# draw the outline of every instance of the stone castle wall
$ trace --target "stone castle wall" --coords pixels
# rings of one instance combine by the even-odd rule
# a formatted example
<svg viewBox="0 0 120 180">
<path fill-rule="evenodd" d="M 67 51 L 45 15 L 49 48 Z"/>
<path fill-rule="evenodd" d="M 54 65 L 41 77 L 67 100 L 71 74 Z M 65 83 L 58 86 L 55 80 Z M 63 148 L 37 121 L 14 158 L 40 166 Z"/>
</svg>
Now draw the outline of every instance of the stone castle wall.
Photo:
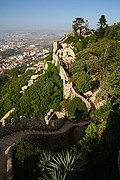
<svg viewBox="0 0 120 180">
<path fill-rule="evenodd" d="M 69 78 L 66 72 L 62 66 L 60 65 L 60 70 L 59 74 L 61 78 L 63 81 L 63 96 L 65 99 L 69 99 L 67 98 L 73 99 L 75 97 L 79 97 L 86 105 L 86 106 L 88 109 L 89 110 L 91 109 L 91 105 L 90 102 L 86 101 L 88 100 L 86 99 L 75 91 L 73 87 L 72 82 L 69 82 Z M 55 64 L 56 66 L 59 63 L 60 64 L 62 59 L 62 57 L 59 57 L 59 55 L 58 51 L 60 51 L 59 47 L 65 47 L 63 45 L 59 45 L 58 41 L 57 43 L 54 43 L 53 46 L 53 61 Z M 73 55 L 73 51 L 71 51 L 71 45 L 70 47 L 70 51 L 68 52 L 72 52 L 72 54 L 70 55 L 75 58 L 75 54 L 74 57 Z M 62 50 L 64 55 L 64 48 Z M 69 49 L 69 47 L 66 48 Z M 57 48 L 58 46 L 58 49 L 55 48 Z"/>
</svg>

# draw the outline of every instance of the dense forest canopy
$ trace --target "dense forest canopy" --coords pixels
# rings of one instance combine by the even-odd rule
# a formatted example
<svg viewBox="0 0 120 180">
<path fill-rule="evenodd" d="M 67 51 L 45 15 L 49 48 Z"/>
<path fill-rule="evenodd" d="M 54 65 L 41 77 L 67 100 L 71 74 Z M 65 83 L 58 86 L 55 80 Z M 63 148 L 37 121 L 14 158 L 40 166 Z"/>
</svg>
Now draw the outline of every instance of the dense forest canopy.
<svg viewBox="0 0 120 180">
<path fill-rule="evenodd" d="M 63 88 L 62 84 L 62 80 L 60 79 L 59 72 L 53 65 L 49 64 L 49 67 L 46 73 L 39 79 L 33 85 L 27 89 L 23 95 L 19 100 L 19 104 L 16 108 L 16 113 L 19 117 L 21 115 L 27 117 L 34 117 L 38 119 L 43 118 L 46 114 L 51 108 L 57 111 L 60 110 L 60 101 L 62 100 L 63 96 L 62 90 Z"/>
<path fill-rule="evenodd" d="M 14 115 L 18 117 L 21 116 L 25 116 L 26 118 L 35 117 L 36 119 L 40 119 L 44 117 L 49 110 L 49 109 L 54 108 L 52 109 L 59 110 L 60 108 L 60 101 L 61 101 L 63 97 L 62 90 L 63 89 L 62 85 L 62 81 L 60 78 L 59 73 L 59 69 L 58 69 L 51 64 L 49 64 L 49 67 L 46 73 L 39 78 L 33 85 L 26 90 L 24 94 L 20 94 L 21 88 L 21 87 L 27 85 L 29 78 L 35 73 L 29 70 L 22 74 L 20 77 L 16 76 L 19 72 L 15 70 L 17 69 L 12 70 L 14 75 L 10 77 L 6 83 L 5 83 L 1 89 L 0 94 L 0 118 L 2 118 L 4 114 L 14 107 L 15 107 L 16 110 Z M 5 77 L 4 80 L 5 82 Z"/>
</svg>

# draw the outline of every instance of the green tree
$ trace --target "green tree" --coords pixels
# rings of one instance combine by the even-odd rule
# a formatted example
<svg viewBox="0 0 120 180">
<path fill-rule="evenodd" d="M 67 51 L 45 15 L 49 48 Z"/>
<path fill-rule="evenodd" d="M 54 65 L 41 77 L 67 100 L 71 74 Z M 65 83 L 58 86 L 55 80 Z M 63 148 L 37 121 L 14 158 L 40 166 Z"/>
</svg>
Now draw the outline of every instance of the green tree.
<svg viewBox="0 0 120 180">
<path fill-rule="evenodd" d="M 12 157 L 14 175 L 15 179 L 20 180 L 36 180 L 37 175 L 38 163 L 37 165 L 38 159 L 38 155 L 41 151 L 40 147 L 34 143 L 32 143 L 27 139 L 21 139 L 20 141 L 19 139 L 13 149 L 13 159 Z"/>
<path fill-rule="evenodd" d="M 78 18 L 75 18 L 74 22 L 73 20 L 73 27 L 75 31 L 79 31 L 78 30 L 80 31 L 80 36 L 82 31 L 83 25 L 85 22 L 83 18 L 79 17 Z"/>
<path fill-rule="evenodd" d="M 19 100 L 19 103 L 17 104 L 16 111 L 17 115 L 22 116 L 20 115 L 25 116 L 29 118 L 32 117 L 39 119 L 40 121 L 45 115 L 51 108 L 57 111 L 60 109 L 60 101 L 62 100 L 63 96 L 62 90 L 63 88 L 62 84 L 62 80 L 60 79 L 59 72 L 56 67 L 50 64 L 48 69 L 45 74 L 38 79 L 34 84 L 27 89 L 23 95 Z"/>
<path fill-rule="evenodd" d="M 98 28 L 95 34 L 97 39 L 105 37 L 104 36 L 108 26 L 106 22 L 107 22 L 107 21 L 104 15 L 101 15 L 101 16 L 97 25 L 98 27 Z"/>
<path fill-rule="evenodd" d="M 105 33 L 105 37 L 109 38 L 110 39 L 120 40 L 120 21 L 119 23 L 115 23 L 115 24 L 108 27 Z"/>
<path fill-rule="evenodd" d="M 89 124 L 86 130 L 86 134 L 85 137 L 82 138 L 82 140 L 80 140 L 81 150 L 81 154 L 85 157 L 90 157 L 94 156 L 97 152 L 97 151 L 99 148 L 100 141 L 99 140 L 97 132 L 98 130 L 96 125 L 93 121 L 90 125 Z"/>
<path fill-rule="evenodd" d="M 93 122 L 89 124 L 86 130 L 86 135 L 80 140 L 81 150 L 81 154 L 86 157 L 92 157 L 96 156 L 97 153 L 101 151 L 102 148 L 103 150 L 103 145 L 102 138 L 104 133 L 106 129 L 107 124 L 107 120 L 108 120 L 111 109 L 111 105 L 109 104 L 102 106 L 98 109 L 94 110 L 91 114 L 91 116 L 93 120 Z"/>
<path fill-rule="evenodd" d="M 78 91 L 82 93 L 84 93 L 91 89 L 92 86 L 91 85 L 92 80 L 91 76 L 84 71 L 79 71 L 74 74 L 73 75 L 71 78 L 71 80 L 75 86 Z"/>
<path fill-rule="evenodd" d="M 108 26 L 107 23 L 107 19 L 106 21 L 105 15 L 101 15 L 101 16 L 98 23 L 99 28 L 104 28 Z"/>
<path fill-rule="evenodd" d="M 86 116 L 88 111 L 87 110 L 86 106 L 81 100 L 79 97 L 75 97 L 70 103 L 68 106 L 67 110 L 68 112 L 68 116 L 70 119 L 81 120 L 82 120 L 82 118 Z"/>
</svg>

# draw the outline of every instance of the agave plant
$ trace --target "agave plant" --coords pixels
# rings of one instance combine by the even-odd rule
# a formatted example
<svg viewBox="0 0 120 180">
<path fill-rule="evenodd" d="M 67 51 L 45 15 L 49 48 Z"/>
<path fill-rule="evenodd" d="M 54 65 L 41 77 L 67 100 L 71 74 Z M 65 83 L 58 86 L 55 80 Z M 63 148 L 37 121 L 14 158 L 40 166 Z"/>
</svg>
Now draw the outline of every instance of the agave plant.
<svg viewBox="0 0 120 180">
<path fill-rule="evenodd" d="M 83 174 L 84 170 L 83 168 L 84 162 L 80 161 L 80 160 L 77 153 L 72 150 L 64 150 L 61 152 L 59 152 L 54 155 L 50 151 L 48 152 L 43 152 L 43 155 L 41 155 L 42 159 L 40 159 L 40 163 L 43 165 L 40 167 L 44 167 L 44 171 L 42 175 L 43 179 L 46 180 L 74 180 L 80 179 L 78 180 L 83 180 Z M 49 154 L 50 152 L 51 154 L 51 155 Z M 43 162 L 43 164 L 42 164 L 41 162 Z M 45 157 L 45 161 L 44 159 Z M 42 179 L 41 177 L 40 179 Z M 49 157 L 46 157 L 47 156 Z"/>
<path fill-rule="evenodd" d="M 39 174 L 40 178 L 38 179 L 43 180 L 47 179 L 45 180 L 47 180 L 48 176 L 48 174 L 49 174 L 47 169 L 48 165 L 54 156 L 54 153 L 53 152 L 48 150 L 43 150 L 45 151 L 42 151 L 39 157 L 39 164 L 40 176 Z"/>
</svg>

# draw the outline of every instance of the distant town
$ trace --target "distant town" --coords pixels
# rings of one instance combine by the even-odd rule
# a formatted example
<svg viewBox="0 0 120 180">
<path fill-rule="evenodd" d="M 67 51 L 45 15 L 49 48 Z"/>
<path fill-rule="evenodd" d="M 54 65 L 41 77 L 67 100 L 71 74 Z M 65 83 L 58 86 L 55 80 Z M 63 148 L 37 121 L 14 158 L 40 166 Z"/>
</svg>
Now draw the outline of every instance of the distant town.
<svg viewBox="0 0 120 180">
<path fill-rule="evenodd" d="M 27 33 L 23 32 L 11 33 L 2 33 L 4 32 L 0 33 L 0 74 L 2 74 L 7 70 L 9 70 L 16 67 L 16 66 L 20 66 L 24 63 L 27 63 L 27 66 L 31 66 L 29 65 L 33 63 L 33 61 L 37 61 L 41 59 L 46 57 L 52 48 L 53 41 L 57 39 L 61 38 L 62 34 L 61 33 L 57 34 L 38 33 L 36 32 Z M 12 56 L 10 52 L 14 52 L 12 54 Z"/>
</svg>

